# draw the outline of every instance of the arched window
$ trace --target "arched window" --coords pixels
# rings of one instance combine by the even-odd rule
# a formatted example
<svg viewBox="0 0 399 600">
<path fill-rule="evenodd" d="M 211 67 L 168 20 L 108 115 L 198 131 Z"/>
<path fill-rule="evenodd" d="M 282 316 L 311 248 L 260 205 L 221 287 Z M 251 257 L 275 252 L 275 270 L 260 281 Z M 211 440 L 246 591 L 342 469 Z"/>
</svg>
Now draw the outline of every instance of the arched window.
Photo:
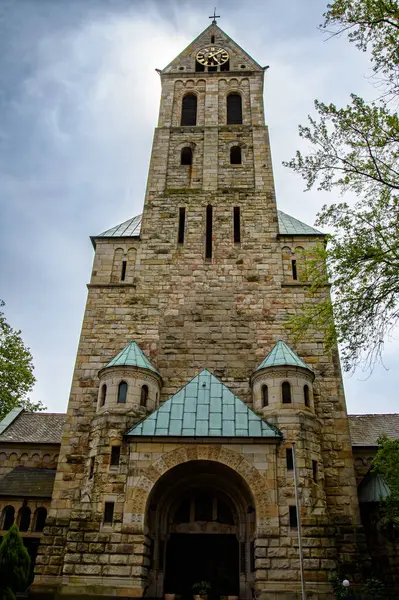
<svg viewBox="0 0 399 600">
<path fill-rule="evenodd" d="M 120 403 L 126 403 L 127 392 L 128 386 L 126 382 L 122 380 L 119 384 L 118 389 L 118 395 L 117 402 Z"/>
<path fill-rule="evenodd" d="M 267 385 L 263 385 L 261 390 L 262 392 L 262 407 L 264 407 L 268 406 L 268 387 Z"/>
<path fill-rule="evenodd" d="M 149 391 L 147 385 L 143 385 L 141 388 L 141 392 L 140 403 L 141 406 L 145 407 L 147 406 L 148 396 Z"/>
<path fill-rule="evenodd" d="M 1 529 L 5 530 L 9 530 L 10 528 L 13 524 L 14 523 L 15 511 L 14 507 L 10 505 L 9 505 L 5 507 L 4 508 L 2 514 L 2 520 Z"/>
<path fill-rule="evenodd" d="M 192 165 L 192 163 L 193 155 L 192 150 L 190 146 L 182 148 L 181 153 L 181 165 Z"/>
<path fill-rule="evenodd" d="M 37 532 L 42 532 L 44 528 L 47 515 L 47 510 L 43 507 L 41 507 L 36 510 L 35 517 L 35 522 L 34 531 Z"/>
<path fill-rule="evenodd" d="M 309 389 L 308 385 L 304 385 L 303 391 L 304 393 L 304 399 L 305 405 L 306 407 L 310 407 L 310 400 Z"/>
<path fill-rule="evenodd" d="M 234 146 L 230 148 L 230 164 L 242 164 L 241 146 Z"/>
<path fill-rule="evenodd" d="M 227 96 L 227 124 L 242 124 L 242 99 L 240 94 L 236 93 L 232 93 Z"/>
<path fill-rule="evenodd" d="M 28 531 L 30 523 L 31 515 L 31 510 L 26 505 L 19 510 L 18 522 L 19 520 L 19 530 L 23 532 L 24 532 Z"/>
<path fill-rule="evenodd" d="M 182 103 L 181 124 L 183 126 L 195 126 L 197 121 L 197 96 L 193 94 L 188 94 L 183 97 Z"/>
<path fill-rule="evenodd" d="M 101 389 L 101 394 L 100 405 L 101 407 L 104 406 L 106 398 L 107 388 L 106 384 L 103 384 L 102 388 Z"/>
<path fill-rule="evenodd" d="M 285 403 L 291 403 L 291 386 L 289 382 L 283 382 L 282 385 L 282 402 Z"/>
</svg>

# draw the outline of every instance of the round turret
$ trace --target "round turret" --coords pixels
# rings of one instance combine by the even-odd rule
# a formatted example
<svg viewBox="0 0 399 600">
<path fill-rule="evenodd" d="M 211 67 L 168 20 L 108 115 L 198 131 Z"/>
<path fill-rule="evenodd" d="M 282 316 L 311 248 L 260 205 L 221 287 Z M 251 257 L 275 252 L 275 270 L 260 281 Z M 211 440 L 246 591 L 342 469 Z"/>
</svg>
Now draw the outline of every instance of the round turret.
<svg viewBox="0 0 399 600">
<path fill-rule="evenodd" d="M 287 409 L 314 411 L 313 392 L 313 382 L 315 377 L 312 369 L 293 352 L 281 339 L 271 351 L 251 376 L 251 383 L 253 395 L 253 402 L 254 410 L 263 412 L 267 417 L 268 413 Z"/>
<path fill-rule="evenodd" d="M 134 341 L 129 344 L 99 372 L 100 384 L 97 405 L 97 412 L 108 410 L 125 411 L 129 409 L 141 407 L 151 411 L 158 407 L 162 381 L 161 376 L 138 345 Z"/>
</svg>

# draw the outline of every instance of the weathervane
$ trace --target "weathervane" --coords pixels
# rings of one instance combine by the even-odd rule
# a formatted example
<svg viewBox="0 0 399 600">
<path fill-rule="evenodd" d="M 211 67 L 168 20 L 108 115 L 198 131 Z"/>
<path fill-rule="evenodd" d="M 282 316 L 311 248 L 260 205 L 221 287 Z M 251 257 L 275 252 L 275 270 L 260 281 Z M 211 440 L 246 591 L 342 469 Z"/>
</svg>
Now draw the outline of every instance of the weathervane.
<svg viewBox="0 0 399 600">
<path fill-rule="evenodd" d="M 214 9 L 214 14 L 208 17 L 211 19 L 213 19 L 211 23 L 216 25 L 217 23 L 216 19 L 221 17 L 219 16 L 221 15 L 216 15 L 216 6 Z"/>
</svg>

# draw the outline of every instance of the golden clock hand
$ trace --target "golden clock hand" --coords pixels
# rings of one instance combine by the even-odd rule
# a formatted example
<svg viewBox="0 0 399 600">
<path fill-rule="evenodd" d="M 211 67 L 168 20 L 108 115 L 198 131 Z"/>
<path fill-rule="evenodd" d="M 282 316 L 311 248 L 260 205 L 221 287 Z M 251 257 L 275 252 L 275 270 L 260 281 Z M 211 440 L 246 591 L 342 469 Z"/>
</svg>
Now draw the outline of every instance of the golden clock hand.
<svg viewBox="0 0 399 600">
<path fill-rule="evenodd" d="M 208 56 L 208 58 L 212 58 L 216 56 L 218 54 L 222 52 L 223 52 L 223 48 L 222 48 L 217 51 L 213 53 L 210 53 Z"/>
</svg>

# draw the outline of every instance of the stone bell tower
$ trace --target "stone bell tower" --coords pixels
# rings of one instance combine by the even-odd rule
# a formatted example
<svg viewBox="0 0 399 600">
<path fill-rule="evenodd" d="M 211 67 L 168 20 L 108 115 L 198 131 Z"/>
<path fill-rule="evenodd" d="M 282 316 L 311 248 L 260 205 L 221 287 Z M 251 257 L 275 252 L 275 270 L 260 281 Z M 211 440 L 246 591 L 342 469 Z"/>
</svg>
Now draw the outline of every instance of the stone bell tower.
<svg viewBox="0 0 399 600">
<path fill-rule="evenodd" d="M 296 513 L 292 472 L 292 442 L 296 442 L 304 541 L 305 577 L 313 598 L 329 598 L 328 573 L 336 568 L 357 569 L 359 517 L 347 414 L 337 352 L 332 357 L 325 349 L 317 331 L 294 346 L 284 322 L 308 303 L 306 272 L 302 263 L 303 251 L 324 238 L 321 232 L 277 210 L 268 133 L 264 115 L 263 92 L 265 70 L 213 22 L 174 60 L 159 73 L 162 87 L 159 118 L 154 137 L 143 213 L 92 238 L 95 254 L 51 507 L 37 562 L 36 577 L 32 591 L 39 598 L 161 597 L 169 591 L 190 599 L 193 582 L 209 580 L 213 597 L 232 595 L 248 600 L 253 597 L 295 599 L 300 589 Z"/>
</svg>

